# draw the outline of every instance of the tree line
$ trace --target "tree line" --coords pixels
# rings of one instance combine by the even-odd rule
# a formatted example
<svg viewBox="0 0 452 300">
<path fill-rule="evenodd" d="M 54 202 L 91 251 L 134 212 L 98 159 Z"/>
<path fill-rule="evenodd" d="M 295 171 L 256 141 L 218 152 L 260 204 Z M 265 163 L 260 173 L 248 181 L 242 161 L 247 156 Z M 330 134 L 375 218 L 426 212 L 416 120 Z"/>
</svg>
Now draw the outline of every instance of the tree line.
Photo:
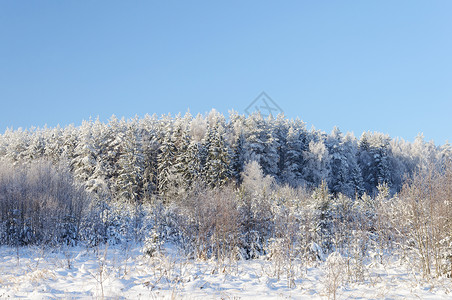
<svg viewBox="0 0 452 300">
<path fill-rule="evenodd" d="M 401 189 L 405 177 L 431 165 L 440 165 L 452 156 L 452 147 L 448 144 L 437 146 L 432 142 L 426 142 L 421 134 L 412 143 L 399 139 L 391 139 L 388 135 L 377 132 L 364 132 L 358 139 L 351 133 L 344 134 L 336 127 L 330 134 L 314 129 L 307 130 L 305 123 L 298 119 L 290 120 L 283 116 L 264 118 L 258 113 L 247 116 L 232 112 L 227 117 L 213 110 L 207 114 L 194 117 L 189 113 L 174 116 L 166 115 L 159 117 L 155 115 L 127 120 L 113 117 L 106 123 L 95 120 L 84 121 L 81 126 L 8 130 L 0 136 L 0 160 L 15 163 L 26 164 L 39 159 L 44 159 L 56 164 L 65 163 L 78 181 L 83 183 L 88 191 L 102 196 L 107 191 L 110 197 L 135 202 L 157 196 L 170 199 L 182 195 L 197 183 L 213 188 L 223 186 L 231 182 L 240 184 L 244 165 L 248 162 L 257 161 L 265 175 L 269 175 L 279 184 L 295 187 L 315 188 L 325 181 L 331 193 L 335 195 L 341 193 L 350 197 L 360 197 L 365 193 L 374 195 L 379 184 L 387 184 L 393 194 Z"/>
</svg>

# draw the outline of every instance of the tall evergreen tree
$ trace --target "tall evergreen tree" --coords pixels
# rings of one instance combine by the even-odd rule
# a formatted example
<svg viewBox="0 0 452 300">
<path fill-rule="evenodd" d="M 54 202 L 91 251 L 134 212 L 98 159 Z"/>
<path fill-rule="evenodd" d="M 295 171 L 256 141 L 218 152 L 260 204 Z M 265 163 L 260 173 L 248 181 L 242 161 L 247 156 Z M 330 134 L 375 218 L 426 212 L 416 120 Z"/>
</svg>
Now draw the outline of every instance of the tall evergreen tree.
<svg viewBox="0 0 452 300">
<path fill-rule="evenodd" d="M 284 167 L 281 180 L 291 185 L 296 186 L 302 182 L 303 154 L 303 147 L 302 143 L 301 136 L 299 129 L 291 125 L 288 130 L 286 140 L 286 144 L 284 156 L 285 156 L 284 163 Z"/>
<path fill-rule="evenodd" d="M 231 176 L 229 151 L 227 146 L 224 140 L 222 130 L 217 127 L 219 126 L 210 127 L 209 125 L 206 137 L 205 145 L 207 153 L 205 164 L 204 171 L 206 182 L 210 187 L 222 186 L 226 184 L 229 180 Z"/>
<path fill-rule="evenodd" d="M 328 151 L 327 147 L 325 146 L 324 137 L 318 133 L 317 141 L 312 139 L 309 143 L 308 150 L 303 153 L 305 164 L 303 171 L 303 177 L 306 182 L 309 186 L 315 187 L 319 185 L 323 180 L 327 180 L 330 172 L 330 163 Z"/>
<path fill-rule="evenodd" d="M 79 181 L 84 183 L 85 185 L 89 184 L 89 180 L 93 173 L 96 165 L 97 151 L 94 146 L 92 134 L 92 121 L 84 121 L 80 129 L 80 135 L 73 153 L 73 158 L 71 163 L 73 171 L 75 176 Z"/>
<path fill-rule="evenodd" d="M 363 133 L 359 145 L 359 163 L 362 171 L 365 188 L 367 192 L 372 193 L 376 191 L 376 187 L 380 184 L 386 183 L 391 186 L 390 155 L 391 157 L 390 150 L 389 137 L 385 135 L 377 133 L 372 134 L 370 133 Z"/>
<path fill-rule="evenodd" d="M 231 165 L 231 173 L 232 175 L 235 179 L 237 183 L 241 183 L 242 180 L 241 175 L 243 171 L 245 162 L 245 149 L 246 145 L 245 144 L 246 142 L 245 137 L 243 133 L 240 133 L 236 138 L 232 146 Z"/>
<path fill-rule="evenodd" d="M 278 149 L 282 147 L 281 141 L 278 137 L 276 133 L 276 129 L 274 125 L 274 120 L 271 115 L 270 115 L 264 124 L 264 130 L 265 134 L 263 139 L 264 145 L 263 153 L 260 160 L 260 163 L 265 174 L 269 175 L 273 177 L 277 177 L 279 169 L 278 169 L 280 158 L 278 153 Z"/>
<path fill-rule="evenodd" d="M 175 158 L 176 148 L 174 144 L 173 138 L 172 131 L 169 126 L 167 126 L 162 139 L 160 143 L 160 150 L 158 156 L 158 190 L 161 196 L 168 196 L 170 191 L 171 185 L 171 181 L 176 171 L 175 168 Z"/>
<path fill-rule="evenodd" d="M 130 123 L 125 133 L 122 150 L 118 163 L 119 167 L 118 177 L 119 195 L 120 199 L 123 199 L 132 203 L 140 203 L 144 194 L 143 187 L 144 160 L 142 148 L 142 140 L 141 135 L 136 126 L 136 122 Z"/>
</svg>

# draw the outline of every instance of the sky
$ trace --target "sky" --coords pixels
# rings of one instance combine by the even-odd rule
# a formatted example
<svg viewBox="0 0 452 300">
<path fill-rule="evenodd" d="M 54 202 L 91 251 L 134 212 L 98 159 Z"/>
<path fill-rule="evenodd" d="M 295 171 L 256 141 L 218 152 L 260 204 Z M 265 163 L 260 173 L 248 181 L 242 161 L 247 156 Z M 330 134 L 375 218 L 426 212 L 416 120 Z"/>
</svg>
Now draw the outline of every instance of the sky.
<svg viewBox="0 0 452 300">
<path fill-rule="evenodd" d="M 226 114 L 232 109 L 242 114 L 263 91 L 282 109 L 288 118 L 300 118 L 310 126 L 329 132 L 336 126 L 343 132 L 353 131 L 358 138 L 363 131 L 378 131 L 410 141 L 422 132 L 426 140 L 434 140 L 437 145 L 452 139 L 452 1 L 299 1 L 46 1 L 19 1 L 5 0 L 0 2 L 0 130 L 73 124 L 77 125 L 91 117 L 107 121 L 111 115 L 128 118 L 150 114 L 204 113 L 213 109 Z"/>
</svg>

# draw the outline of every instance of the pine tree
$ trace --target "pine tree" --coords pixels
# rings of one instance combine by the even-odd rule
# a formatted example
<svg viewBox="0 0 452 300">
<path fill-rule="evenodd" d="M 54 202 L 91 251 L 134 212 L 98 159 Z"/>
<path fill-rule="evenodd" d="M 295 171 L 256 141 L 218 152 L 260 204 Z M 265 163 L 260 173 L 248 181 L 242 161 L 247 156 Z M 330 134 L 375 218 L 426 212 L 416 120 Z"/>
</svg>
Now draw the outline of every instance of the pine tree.
<svg viewBox="0 0 452 300">
<path fill-rule="evenodd" d="M 343 139 L 342 133 L 340 131 L 336 126 L 327 140 L 327 146 L 330 157 L 330 164 L 331 170 L 330 175 L 328 181 L 329 187 L 334 196 L 340 192 L 344 193 L 344 191 L 348 182 L 349 169 L 348 162 L 346 158 L 346 154 L 344 150 Z"/>
<path fill-rule="evenodd" d="M 333 245 L 333 222 L 332 217 L 333 215 L 331 206 L 332 204 L 332 196 L 329 192 L 327 182 L 324 180 L 322 180 L 321 184 L 315 189 L 312 195 L 314 207 L 316 211 L 318 222 L 316 228 L 317 239 L 322 242 L 322 248 L 327 249 L 331 249 Z"/>
<path fill-rule="evenodd" d="M 158 140 L 157 125 L 158 121 L 156 116 L 151 117 L 148 115 L 146 115 L 142 123 L 141 127 L 143 131 L 142 137 L 143 139 L 144 172 L 143 177 L 143 186 L 144 192 L 146 197 L 150 198 L 152 194 L 156 193 L 157 187 L 157 176 L 159 145 Z"/>
<path fill-rule="evenodd" d="M 310 141 L 308 148 L 303 154 L 303 158 L 305 162 L 305 165 L 303 169 L 303 177 L 307 184 L 313 187 L 320 185 L 323 180 L 327 180 L 330 172 L 330 164 L 328 150 L 325 144 L 324 140 L 324 136 L 317 132 L 317 141 L 313 140 Z"/>
<path fill-rule="evenodd" d="M 451 163 L 452 161 L 452 146 L 448 143 L 450 142 L 446 142 L 445 144 L 439 147 L 439 152 L 437 155 L 437 159 L 438 163 L 440 166 L 444 166 L 448 163 Z"/>
<path fill-rule="evenodd" d="M 265 122 L 262 117 L 259 113 L 254 113 L 248 117 L 245 121 L 245 126 L 244 131 L 246 138 L 246 142 L 245 161 L 257 161 L 261 166 L 262 160 L 265 150 L 265 138 L 266 134 L 265 129 Z"/>
<path fill-rule="evenodd" d="M 72 124 L 64 128 L 61 138 L 62 142 L 61 149 L 61 158 L 68 161 L 72 163 L 73 160 L 76 156 L 76 150 L 75 150 L 81 138 L 82 134 L 83 123 L 82 122 L 82 127 L 78 128 L 74 127 Z"/>
<path fill-rule="evenodd" d="M 278 142 L 276 146 L 276 152 L 278 157 L 277 170 L 276 176 L 279 181 L 284 181 L 283 176 L 284 171 L 285 167 L 287 148 L 287 138 L 289 127 L 288 121 L 283 114 L 279 114 L 274 122 L 273 129 L 274 127 L 273 133 L 275 137 Z"/>
<path fill-rule="evenodd" d="M 362 171 L 365 188 L 368 193 L 372 193 L 376 191 L 376 187 L 380 184 L 386 183 L 391 186 L 390 158 L 391 156 L 390 152 L 389 137 L 385 135 L 377 133 L 372 134 L 370 133 L 363 133 L 359 146 L 359 164 Z"/>
<path fill-rule="evenodd" d="M 280 158 L 278 154 L 278 150 L 281 146 L 281 140 L 279 140 L 275 132 L 274 121 L 270 115 L 267 121 L 263 124 L 265 125 L 264 130 L 266 133 L 263 140 L 264 142 L 264 147 L 260 162 L 263 170 L 264 170 L 265 174 L 269 175 L 273 177 L 277 177 L 279 169 L 278 167 Z"/>
<path fill-rule="evenodd" d="M 29 141 L 29 136 L 27 131 L 24 131 L 21 127 L 17 131 L 7 130 L 4 135 L 6 144 L 4 158 L 10 162 L 15 164 L 20 163 L 25 161 L 24 155 L 28 147 Z"/>
<path fill-rule="evenodd" d="M 45 140 L 43 136 L 44 131 L 45 133 L 46 127 L 42 130 L 36 129 L 37 128 L 32 128 L 28 133 L 29 139 L 28 137 L 28 142 L 27 147 L 24 152 L 23 155 L 24 159 L 28 162 L 30 162 L 34 160 L 37 160 L 43 157 L 45 152 Z"/>
<path fill-rule="evenodd" d="M 375 188 L 380 184 L 387 183 L 390 187 L 392 183 L 391 180 L 390 157 L 391 156 L 389 142 L 389 137 L 382 134 L 374 134 L 374 142 L 373 149 L 374 157 L 375 161 L 374 161 L 377 181 L 375 187 Z"/>
<path fill-rule="evenodd" d="M 207 154 L 205 164 L 204 171 L 206 182 L 210 187 L 214 187 L 221 186 L 225 185 L 229 180 L 231 176 L 230 163 L 229 151 L 223 137 L 223 131 L 216 126 L 212 127 L 209 126 L 207 132 L 205 143 Z"/>
<path fill-rule="evenodd" d="M 144 159 L 142 149 L 142 141 L 140 132 L 137 130 L 135 121 L 128 126 L 123 143 L 123 148 L 118 162 L 119 168 L 118 184 L 119 188 L 119 198 L 136 204 L 141 202 L 144 193 L 143 188 Z"/>
<path fill-rule="evenodd" d="M 302 179 L 303 148 L 301 137 L 301 132 L 300 134 L 299 129 L 291 125 L 287 133 L 285 152 L 284 168 L 282 175 L 282 181 L 290 184 L 296 186 L 301 183 Z"/>
<path fill-rule="evenodd" d="M 243 172 L 245 161 L 245 149 L 246 145 L 245 144 L 246 142 L 245 137 L 243 133 L 240 133 L 237 137 L 232 146 L 231 165 L 231 173 L 232 175 L 235 179 L 237 183 L 241 183 L 242 178 L 241 177 L 242 172 Z"/>
<path fill-rule="evenodd" d="M 200 142 L 191 141 L 188 147 L 187 152 L 185 158 L 185 166 L 186 168 L 184 174 L 184 178 L 186 186 L 190 190 L 193 186 L 193 184 L 197 183 L 202 182 L 203 168 L 205 157 L 205 150 Z"/>
<path fill-rule="evenodd" d="M 359 148 L 358 161 L 361 171 L 363 179 L 364 187 L 367 192 L 370 193 L 375 185 L 376 180 L 372 171 L 372 164 L 371 149 L 369 139 L 369 133 L 365 132 L 361 135 L 359 142 Z"/>
<path fill-rule="evenodd" d="M 189 155 L 193 153 L 189 153 L 190 142 L 190 138 L 187 133 L 188 132 L 183 131 L 179 135 L 175 136 L 176 143 L 177 145 L 176 150 L 174 170 L 175 174 L 175 182 L 174 183 L 177 187 L 180 193 L 183 193 L 189 189 L 192 183 L 191 176 L 189 169 Z"/>
<path fill-rule="evenodd" d="M 342 191 L 346 195 L 352 198 L 356 196 L 361 197 L 365 191 L 364 186 L 361 170 L 358 164 L 358 148 L 356 139 L 351 133 L 347 133 L 344 139 L 343 145 L 348 167 L 348 176 L 346 184 Z"/>
<path fill-rule="evenodd" d="M 62 158 L 64 140 L 63 139 L 63 130 L 59 126 L 46 130 L 44 134 L 44 157 L 48 160 L 52 162 L 53 164 L 57 164 Z"/>
<path fill-rule="evenodd" d="M 97 151 L 94 147 L 92 133 L 92 121 L 84 121 L 80 129 L 80 137 L 77 141 L 76 146 L 73 153 L 73 158 L 71 163 L 73 172 L 75 177 L 86 186 L 89 184 L 89 179 L 92 175 L 94 171 L 96 164 Z"/>
<path fill-rule="evenodd" d="M 165 129 L 164 136 L 160 143 L 160 150 L 158 156 L 158 190 L 161 196 L 168 196 L 170 191 L 171 185 L 171 181 L 174 175 L 175 171 L 175 154 L 176 150 L 172 136 L 172 132 L 168 125 Z"/>
<path fill-rule="evenodd" d="M 87 190 L 94 194 L 99 198 L 105 196 L 105 192 L 110 188 L 108 180 L 108 174 L 106 166 L 107 159 L 106 154 L 108 151 L 106 143 L 108 140 L 106 125 L 102 123 L 98 119 L 92 124 L 91 131 L 91 146 L 96 152 L 92 154 L 96 162 L 92 173 L 87 180 L 86 185 Z"/>
</svg>

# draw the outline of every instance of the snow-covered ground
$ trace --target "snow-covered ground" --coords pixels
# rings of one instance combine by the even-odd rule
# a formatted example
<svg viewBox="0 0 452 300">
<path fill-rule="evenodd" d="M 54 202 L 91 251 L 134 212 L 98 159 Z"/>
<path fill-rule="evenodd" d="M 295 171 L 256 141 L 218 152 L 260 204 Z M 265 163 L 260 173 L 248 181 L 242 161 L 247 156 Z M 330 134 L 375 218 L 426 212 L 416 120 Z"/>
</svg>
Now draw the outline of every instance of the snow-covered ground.
<svg viewBox="0 0 452 300">
<path fill-rule="evenodd" d="M 137 246 L 116 246 L 87 249 L 83 247 L 63 248 L 56 250 L 40 248 L 22 248 L 0 247 L 0 298 L 50 299 L 59 298 L 84 298 L 143 299 L 179 298 L 190 299 L 312 299 L 333 299 L 335 289 L 337 299 L 452 299 L 452 279 L 446 278 L 427 281 L 411 271 L 406 265 L 390 259 L 383 263 L 368 263 L 363 265 L 362 280 L 346 280 L 347 272 L 344 264 L 334 264 L 335 260 L 307 265 L 294 263 L 290 270 L 294 275 L 291 281 L 287 277 L 288 266 L 262 259 L 220 264 L 214 261 L 203 262 L 183 259 L 169 246 L 163 255 L 151 258 L 143 255 Z"/>
</svg>

